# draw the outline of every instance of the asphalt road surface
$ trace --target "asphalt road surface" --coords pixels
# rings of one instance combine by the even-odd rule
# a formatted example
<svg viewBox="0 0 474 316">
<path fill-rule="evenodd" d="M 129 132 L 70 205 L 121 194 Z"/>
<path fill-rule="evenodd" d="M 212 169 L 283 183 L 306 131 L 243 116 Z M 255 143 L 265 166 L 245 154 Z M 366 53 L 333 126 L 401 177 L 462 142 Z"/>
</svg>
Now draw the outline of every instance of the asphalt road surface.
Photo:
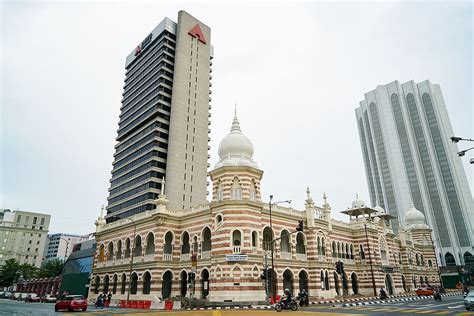
<svg viewBox="0 0 474 316">
<path fill-rule="evenodd" d="M 367 315 L 386 315 L 390 316 L 405 315 L 459 315 L 474 316 L 474 311 L 466 311 L 464 308 L 462 295 L 457 296 L 443 297 L 442 302 L 436 302 L 431 299 L 400 302 L 384 303 L 374 305 L 370 305 L 349 307 L 333 307 L 332 304 L 313 305 L 308 307 L 300 308 L 299 312 L 283 311 L 281 314 L 301 315 L 324 315 L 328 316 Z M 280 314 L 273 310 L 218 310 L 196 311 L 178 311 L 168 312 L 164 311 L 109 309 L 97 310 L 93 307 L 89 307 L 86 312 L 62 313 L 58 313 L 54 312 L 54 304 L 42 303 L 29 303 L 7 300 L 0 300 L 0 316 L 6 315 L 10 316 L 23 315 L 45 316 L 54 315 L 113 315 L 117 314 L 128 315 L 147 315 L 170 316 L 190 315 L 201 316 L 214 316 L 253 315 L 257 316 L 278 315 Z"/>
</svg>

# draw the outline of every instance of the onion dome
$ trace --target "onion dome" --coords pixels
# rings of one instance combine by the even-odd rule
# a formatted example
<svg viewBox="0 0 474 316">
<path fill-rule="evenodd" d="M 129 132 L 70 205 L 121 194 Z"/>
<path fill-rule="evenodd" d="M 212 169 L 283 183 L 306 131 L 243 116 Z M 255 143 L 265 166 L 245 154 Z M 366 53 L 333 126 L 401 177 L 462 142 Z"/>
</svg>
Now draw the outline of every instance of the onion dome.
<svg viewBox="0 0 474 316">
<path fill-rule="evenodd" d="M 360 199 L 359 198 L 357 194 L 356 195 L 356 201 L 355 199 L 352 203 L 352 208 L 360 208 L 367 207 L 366 202 Z"/>
<path fill-rule="evenodd" d="M 223 138 L 219 145 L 218 152 L 220 159 L 215 165 L 215 169 L 225 166 L 249 166 L 254 168 L 258 168 L 258 165 L 253 160 L 254 149 L 251 140 L 241 132 L 240 125 L 238 120 L 236 110 L 232 124 L 231 132 Z"/>
<path fill-rule="evenodd" d="M 385 214 L 385 210 L 381 207 L 379 206 L 375 206 L 374 209 L 376 212 L 376 214 L 380 215 L 381 214 Z"/>
<path fill-rule="evenodd" d="M 426 224 L 425 217 L 423 213 L 415 208 L 413 203 L 410 203 L 408 209 L 405 214 L 405 223 L 407 228 L 429 228 Z"/>
</svg>

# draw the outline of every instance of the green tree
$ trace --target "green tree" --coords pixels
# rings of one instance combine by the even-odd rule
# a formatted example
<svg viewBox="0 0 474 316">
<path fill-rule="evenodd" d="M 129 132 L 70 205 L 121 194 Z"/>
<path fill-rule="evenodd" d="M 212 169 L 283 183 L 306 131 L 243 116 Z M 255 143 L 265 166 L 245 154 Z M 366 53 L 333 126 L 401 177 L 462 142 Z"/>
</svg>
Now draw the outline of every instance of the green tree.
<svg viewBox="0 0 474 316">
<path fill-rule="evenodd" d="M 55 277 L 61 275 L 64 265 L 64 261 L 58 258 L 54 258 L 54 259 L 46 261 L 41 268 L 39 272 L 39 277 L 43 278 L 46 277 Z"/>
<path fill-rule="evenodd" d="M 25 264 L 21 264 L 19 268 L 20 270 L 21 276 L 26 280 L 37 277 L 39 269 L 34 266 L 30 264 L 24 263 Z"/>
<path fill-rule="evenodd" d="M 4 263 L 0 268 L 0 285 L 3 287 L 10 286 L 20 277 L 21 273 L 20 266 L 21 266 L 18 260 L 14 259 L 9 259 L 4 262 Z"/>
</svg>

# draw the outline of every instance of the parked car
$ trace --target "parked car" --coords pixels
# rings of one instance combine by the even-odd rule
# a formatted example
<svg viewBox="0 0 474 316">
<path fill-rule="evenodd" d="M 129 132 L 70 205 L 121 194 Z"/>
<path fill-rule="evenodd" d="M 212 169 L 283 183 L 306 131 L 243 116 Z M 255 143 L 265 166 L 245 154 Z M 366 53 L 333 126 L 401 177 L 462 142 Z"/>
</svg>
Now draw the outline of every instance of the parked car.
<svg viewBox="0 0 474 316">
<path fill-rule="evenodd" d="M 22 300 L 24 297 L 24 295 L 21 295 L 24 293 L 17 292 L 13 292 L 12 296 L 11 297 L 12 300 Z"/>
<path fill-rule="evenodd" d="M 474 309 L 474 291 L 470 291 L 466 296 L 464 299 L 464 305 L 466 310 L 469 310 Z"/>
<path fill-rule="evenodd" d="M 41 302 L 52 303 L 56 302 L 57 301 L 56 296 L 51 294 L 48 294 L 46 295 L 41 298 Z"/>
<path fill-rule="evenodd" d="M 64 310 L 70 311 L 79 310 L 86 311 L 87 307 L 87 300 L 81 295 L 68 295 L 64 297 L 59 301 L 55 304 L 55 311 Z"/>
<path fill-rule="evenodd" d="M 25 299 L 25 302 L 40 302 L 40 296 L 39 296 L 35 293 L 31 293 L 27 294 L 27 295 Z"/>
<path fill-rule="evenodd" d="M 431 287 L 420 287 L 422 288 L 418 288 L 415 293 L 416 293 L 417 296 L 428 296 L 433 295 L 433 288 Z"/>
<path fill-rule="evenodd" d="M 4 295 L 4 298 L 7 299 L 11 299 L 11 298 L 13 294 L 12 292 L 6 291 Z"/>
<path fill-rule="evenodd" d="M 3 291 L 0 291 L 0 298 L 5 298 L 5 293 L 7 292 Z"/>
</svg>

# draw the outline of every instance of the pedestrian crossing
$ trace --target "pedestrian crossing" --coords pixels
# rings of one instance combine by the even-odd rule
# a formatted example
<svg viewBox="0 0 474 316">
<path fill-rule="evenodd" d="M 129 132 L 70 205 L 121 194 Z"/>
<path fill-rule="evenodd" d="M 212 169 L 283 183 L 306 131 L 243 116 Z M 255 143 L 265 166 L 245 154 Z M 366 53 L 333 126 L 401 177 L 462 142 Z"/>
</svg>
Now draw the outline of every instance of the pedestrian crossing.
<svg viewBox="0 0 474 316">
<path fill-rule="evenodd" d="M 423 315 L 423 314 L 428 315 L 460 315 L 465 313 L 460 313 L 461 309 L 453 310 L 428 309 L 424 308 L 403 307 L 399 306 L 393 307 L 395 306 L 388 306 L 384 307 L 380 306 L 359 306 L 357 307 L 353 307 L 350 309 L 360 311 L 365 311 L 376 314 L 385 314 L 392 313 L 412 315 L 418 314 Z M 346 308 L 340 308 L 346 310 Z"/>
</svg>

